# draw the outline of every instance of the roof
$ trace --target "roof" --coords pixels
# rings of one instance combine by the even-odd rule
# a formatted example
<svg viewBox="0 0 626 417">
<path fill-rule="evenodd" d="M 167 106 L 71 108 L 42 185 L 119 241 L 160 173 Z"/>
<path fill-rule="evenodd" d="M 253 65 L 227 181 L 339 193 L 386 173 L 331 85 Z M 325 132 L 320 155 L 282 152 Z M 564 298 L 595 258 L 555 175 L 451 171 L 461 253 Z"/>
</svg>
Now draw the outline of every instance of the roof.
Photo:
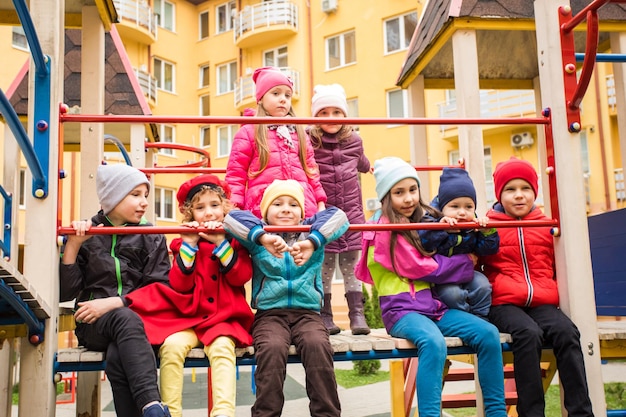
<svg viewBox="0 0 626 417">
<path fill-rule="evenodd" d="M 414 34 L 404 63 L 397 81 L 398 86 L 407 87 L 417 75 L 423 75 L 425 88 L 454 88 L 454 69 L 451 37 L 457 30 L 472 29 L 476 31 L 479 74 L 481 88 L 532 88 L 532 79 L 538 76 L 537 50 L 534 17 L 534 3 L 529 0 L 429 0 Z M 600 20 L 600 41 L 606 48 L 609 32 L 618 27 L 623 31 L 626 27 L 626 5 L 610 3 L 600 8 L 598 12 Z M 577 31 L 575 35 L 576 51 L 584 52 L 585 32 Z M 574 15 L 588 5 L 589 0 L 571 0 L 570 4 Z"/>
</svg>

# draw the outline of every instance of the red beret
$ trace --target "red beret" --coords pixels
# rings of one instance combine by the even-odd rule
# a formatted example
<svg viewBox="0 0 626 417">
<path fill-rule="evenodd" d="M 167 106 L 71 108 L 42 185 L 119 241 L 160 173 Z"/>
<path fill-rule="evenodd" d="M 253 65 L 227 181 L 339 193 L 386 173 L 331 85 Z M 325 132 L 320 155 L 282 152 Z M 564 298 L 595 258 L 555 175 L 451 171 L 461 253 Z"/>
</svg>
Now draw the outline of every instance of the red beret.
<svg viewBox="0 0 626 417">
<path fill-rule="evenodd" d="M 203 186 L 208 186 L 209 188 L 213 188 L 221 194 L 227 199 L 230 198 L 230 188 L 226 182 L 211 174 L 205 174 L 192 178 L 181 185 L 177 193 L 177 198 L 179 209 L 182 209 L 186 201 L 190 201 L 193 197 L 196 194 L 201 190 Z M 217 187 L 221 187 L 220 191 Z"/>
<path fill-rule="evenodd" d="M 493 174 L 494 181 L 495 195 L 496 199 L 500 202 L 500 197 L 503 189 L 509 181 L 516 179 L 522 179 L 529 183 L 537 198 L 538 190 L 538 176 L 533 166 L 529 162 L 512 157 L 509 160 L 498 163 Z"/>
</svg>

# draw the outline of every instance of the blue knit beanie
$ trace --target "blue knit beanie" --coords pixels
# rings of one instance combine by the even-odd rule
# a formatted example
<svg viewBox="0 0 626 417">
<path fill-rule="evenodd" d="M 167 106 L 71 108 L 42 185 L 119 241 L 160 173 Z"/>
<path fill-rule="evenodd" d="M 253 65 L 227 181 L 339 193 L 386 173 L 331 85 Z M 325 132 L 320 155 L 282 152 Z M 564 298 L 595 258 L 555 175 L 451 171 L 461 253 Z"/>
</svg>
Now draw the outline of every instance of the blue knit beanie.
<svg viewBox="0 0 626 417">
<path fill-rule="evenodd" d="M 417 175 L 415 168 L 401 158 L 395 157 L 386 157 L 375 161 L 373 173 L 376 181 L 376 192 L 379 201 L 382 201 L 383 197 L 388 193 L 395 184 L 404 179 L 409 178 L 415 179 L 420 187 L 420 181 Z"/>
<path fill-rule="evenodd" d="M 459 168 L 444 168 L 441 176 L 440 177 L 440 183 L 438 193 L 438 205 L 440 210 L 444 208 L 446 204 L 455 199 L 461 197 L 470 197 L 476 206 L 476 191 L 472 181 L 465 169 Z"/>
</svg>

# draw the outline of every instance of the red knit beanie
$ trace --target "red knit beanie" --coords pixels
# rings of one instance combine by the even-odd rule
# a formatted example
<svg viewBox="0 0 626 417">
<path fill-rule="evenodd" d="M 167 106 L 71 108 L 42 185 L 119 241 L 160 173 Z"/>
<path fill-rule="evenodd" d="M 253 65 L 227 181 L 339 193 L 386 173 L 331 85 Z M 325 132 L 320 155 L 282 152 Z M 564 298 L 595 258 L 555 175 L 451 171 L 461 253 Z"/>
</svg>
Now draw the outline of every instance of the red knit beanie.
<svg viewBox="0 0 626 417">
<path fill-rule="evenodd" d="M 495 193 L 497 200 L 500 201 L 500 197 L 503 189 L 509 181 L 516 179 L 522 179 L 529 183 L 533 190 L 536 198 L 538 191 L 538 176 L 533 166 L 529 162 L 512 157 L 509 160 L 498 163 L 493 174 Z"/>
</svg>

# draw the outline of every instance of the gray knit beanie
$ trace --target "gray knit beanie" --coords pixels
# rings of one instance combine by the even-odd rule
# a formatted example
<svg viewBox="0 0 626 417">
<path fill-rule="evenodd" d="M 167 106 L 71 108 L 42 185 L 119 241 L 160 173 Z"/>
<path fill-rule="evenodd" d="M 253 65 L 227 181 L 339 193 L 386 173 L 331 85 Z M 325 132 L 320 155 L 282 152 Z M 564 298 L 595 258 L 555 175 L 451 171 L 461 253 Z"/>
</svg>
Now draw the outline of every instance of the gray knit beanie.
<svg viewBox="0 0 626 417">
<path fill-rule="evenodd" d="M 115 164 L 111 165 L 100 165 L 97 170 L 96 181 L 96 190 L 100 204 L 105 215 L 109 213 L 134 189 L 141 184 L 146 184 L 150 189 L 150 183 L 145 174 L 131 166 L 123 164 Z"/>
</svg>

